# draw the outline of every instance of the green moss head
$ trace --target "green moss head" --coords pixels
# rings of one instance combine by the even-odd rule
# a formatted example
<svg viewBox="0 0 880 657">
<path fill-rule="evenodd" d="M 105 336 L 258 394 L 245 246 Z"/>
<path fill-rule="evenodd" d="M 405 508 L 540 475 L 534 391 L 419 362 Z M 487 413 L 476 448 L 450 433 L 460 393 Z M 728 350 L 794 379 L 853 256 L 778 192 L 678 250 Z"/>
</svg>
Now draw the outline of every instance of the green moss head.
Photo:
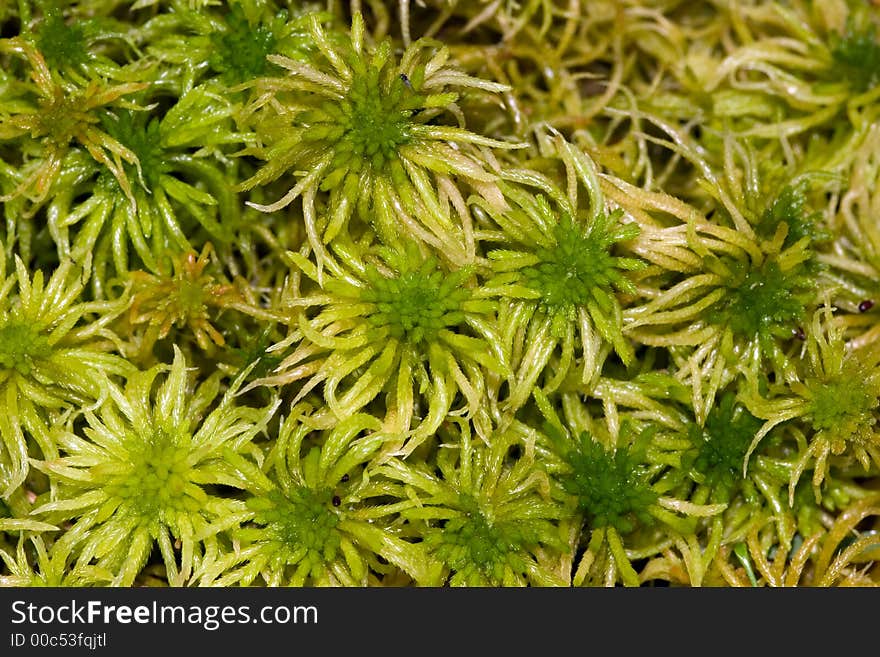
<svg viewBox="0 0 880 657">
<path fill-rule="evenodd" d="M 195 389 L 190 389 L 185 358 L 175 345 L 173 363 L 131 374 L 124 387 L 108 384 L 107 400 L 94 412 L 87 413 L 85 427 L 67 431 L 64 437 L 65 456 L 40 462 L 38 467 L 58 482 L 64 502 L 48 502 L 35 511 L 72 521 L 72 534 L 79 537 L 75 548 L 95 557 L 96 565 L 113 573 L 115 585 L 131 586 L 155 546 L 159 548 L 169 581 L 178 584 L 188 578 L 198 558 L 201 541 L 216 532 L 210 522 L 240 510 L 240 503 L 218 495 L 214 484 L 233 484 L 223 452 L 239 450 L 263 430 L 274 412 L 275 405 L 260 409 L 237 406 L 232 398 L 238 384 L 234 382 L 229 393 L 218 399 L 219 387 L 216 377 Z M 164 371 L 167 375 L 161 383 L 156 380 Z"/>
<path fill-rule="evenodd" d="M 66 21 L 57 7 L 52 7 L 46 11 L 43 19 L 36 28 L 35 42 L 37 47 L 49 65 L 56 70 L 62 70 L 68 67 L 76 68 L 87 62 L 89 58 L 88 44 L 86 37 L 86 22 L 80 20 Z"/>
<path fill-rule="evenodd" d="M 549 336 L 558 341 L 573 332 L 582 332 L 584 341 L 592 340 L 594 332 L 610 344 L 626 365 L 633 360 L 632 346 L 622 334 L 622 296 L 636 293 L 635 284 L 624 274 L 645 268 L 646 263 L 638 258 L 617 255 L 614 250 L 619 243 L 633 240 L 641 233 L 638 224 L 620 222 L 624 211 L 600 212 L 591 217 L 574 218 L 563 202 L 552 205 L 543 194 L 523 200 L 521 191 L 505 186 L 505 190 L 516 204 L 508 217 L 499 217 L 498 221 L 509 231 L 516 248 L 492 250 L 487 254 L 495 274 L 487 283 L 487 289 L 508 301 L 522 302 L 538 311 L 519 315 L 549 320 Z"/>
<path fill-rule="evenodd" d="M 609 450 L 594 440 L 588 433 L 583 432 L 573 448 L 567 450 L 562 456 L 568 470 L 559 477 L 564 490 L 575 497 L 578 508 L 586 514 L 588 524 L 593 528 L 612 527 L 622 534 L 631 533 L 640 523 L 650 524 L 654 521 L 648 510 L 658 500 L 658 495 L 651 487 L 637 449 L 632 450 L 625 447 Z"/>
<path fill-rule="evenodd" d="M 876 411 L 880 403 L 877 394 L 876 385 L 867 388 L 863 373 L 857 368 L 850 368 L 841 377 L 825 381 L 808 381 L 811 398 L 808 411 L 810 424 L 815 431 L 848 437 L 869 428 L 877 422 Z"/>
<path fill-rule="evenodd" d="M 275 489 L 260 497 L 252 497 L 247 500 L 247 505 L 254 513 L 254 522 L 267 528 L 269 538 L 277 542 L 282 553 L 278 557 L 288 561 L 304 561 L 310 564 L 310 570 L 316 570 L 325 563 L 334 561 L 340 548 L 341 535 L 336 529 L 340 517 L 333 504 L 332 490 L 313 491 L 304 487 L 297 487 L 284 492 Z"/>
<path fill-rule="evenodd" d="M 180 436 L 159 427 L 152 427 L 142 442 L 134 441 L 128 455 L 128 465 L 122 472 L 108 466 L 106 474 L 99 464 L 92 473 L 108 478 L 105 489 L 108 496 L 119 504 L 117 513 L 124 514 L 149 530 L 153 538 L 158 538 L 161 525 L 177 528 L 179 516 L 199 512 L 206 496 L 192 478 L 197 474 L 192 465 L 190 449 L 183 429 Z"/>
<path fill-rule="evenodd" d="M 224 80 L 231 84 L 243 82 L 256 78 L 266 73 L 271 66 L 266 57 L 275 50 L 278 39 L 272 23 L 250 21 L 239 4 L 233 4 L 225 18 L 226 29 L 211 32 L 210 39 L 212 49 L 208 62 L 212 69 L 218 72 Z M 287 13 L 283 13 L 277 19 L 284 21 Z"/>
<path fill-rule="evenodd" d="M 167 161 L 160 132 L 160 122 L 157 118 L 150 119 L 146 112 L 134 112 L 130 110 L 120 110 L 113 116 L 102 117 L 102 124 L 106 132 L 137 156 L 142 177 L 148 188 L 152 189 L 158 184 L 159 178 L 171 168 Z M 138 176 L 137 169 L 130 164 L 125 164 L 126 176 L 131 180 L 136 180 Z"/>
<path fill-rule="evenodd" d="M 591 230 L 574 222 L 569 214 L 563 214 L 553 229 L 553 245 L 537 249 L 535 253 L 539 263 L 521 270 L 525 285 L 539 292 L 541 304 L 551 313 L 557 313 L 572 317 L 577 308 L 595 304 L 605 312 L 610 312 L 612 304 L 611 296 L 615 288 L 629 293 L 635 291 L 634 285 L 622 275 L 621 270 L 635 268 L 635 263 L 628 259 L 615 257 L 609 251 L 614 242 L 634 239 L 639 233 L 638 226 L 633 224 L 621 229 L 619 233 L 607 230 L 605 225 L 596 226 Z M 613 225 L 622 214 L 620 210 L 608 217 L 608 223 Z"/>
<path fill-rule="evenodd" d="M 529 574 L 530 561 L 526 555 L 541 542 L 541 537 L 528 522 L 505 521 L 495 522 L 486 516 L 473 496 L 462 494 L 459 501 L 460 515 L 447 520 L 443 526 L 426 532 L 425 543 L 434 557 L 447 565 L 453 574 L 450 580 L 450 585 L 484 585 L 499 586 L 504 585 L 507 571 L 524 578 Z"/>
<path fill-rule="evenodd" d="M 387 277 L 372 265 L 364 272 L 368 286 L 361 294 L 362 299 L 372 304 L 374 308 L 367 318 L 372 327 L 386 331 L 388 335 L 413 345 L 434 341 L 440 330 L 460 325 L 466 317 L 465 304 L 471 297 L 471 290 L 462 284 L 471 275 L 467 269 L 446 273 L 433 255 L 422 259 L 417 250 L 408 249 L 402 253 L 387 252 L 397 271 Z"/>
<path fill-rule="evenodd" d="M 743 460 L 755 435 L 762 425 L 761 421 L 736 402 L 735 394 L 728 392 L 721 397 L 720 401 L 710 412 L 703 427 L 693 423 L 689 428 L 688 435 L 695 449 L 687 460 L 705 484 L 713 488 L 721 498 L 729 497 L 742 478 Z"/>
<path fill-rule="evenodd" d="M 391 174 L 392 164 L 398 163 L 400 147 L 411 142 L 412 136 L 413 114 L 426 103 L 427 97 L 417 92 L 411 81 L 398 73 L 390 51 L 390 43 L 384 41 L 368 60 L 364 55 L 352 53 L 345 58 L 351 69 L 351 82 L 343 98 L 323 101 L 316 108 L 297 117 L 297 125 L 310 128 L 302 135 L 307 142 L 323 142 L 332 148 L 333 158 L 328 169 L 329 173 L 320 187 L 326 191 L 339 184 L 349 172 L 358 174 L 363 168 L 377 174 Z"/>
<path fill-rule="evenodd" d="M 773 337 L 789 338 L 804 319 L 808 302 L 813 298 L 814 282 L 800 266 L 784 272 L 775 260 L 767 259 L 759 266 L 749 266 L 736 263 L 732 267 L 733 279 L 728 285 L 728 294 L 707 315 L 710 322 L 725 325 L 737 336 L 750 340 L 756 338 L 765 343 Z"/>
<path fill-rule="evenodd" d="M 0 325 L 0 370 L 13 370 L 24 376 L 29 375 L 33 369 L 35 362 L 49 357 L 53 351 L 47 337 L 41 334 L 38 327 L 24 322 L 12 320 Z"/>
<path fill-rule="evenodd" d="M 865 92 L 880 80 L 880 44 L 877 40 L 877 29 L 872 23 L 859 29 L 853 20 L 848 20 L 845 32 L 841 34 L 833 34 L 831 40 L 833 64 L 833 72 L 839 79 L 843 78 L 858 92 Z"/>
</svg>

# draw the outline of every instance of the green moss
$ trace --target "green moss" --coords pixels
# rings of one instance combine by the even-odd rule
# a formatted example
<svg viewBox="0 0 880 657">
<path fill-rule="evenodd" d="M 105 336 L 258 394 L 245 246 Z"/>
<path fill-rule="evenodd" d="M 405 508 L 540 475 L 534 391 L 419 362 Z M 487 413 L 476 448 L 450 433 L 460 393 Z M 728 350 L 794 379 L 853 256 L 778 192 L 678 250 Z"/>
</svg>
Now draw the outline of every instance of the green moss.
<svg viewBox="0 0 880 657">
<path fill-rule="evenodd" d="M 400 260 L 399 270 L 388 278 L 372 266 L 364 273 L 369 286 L 361 295 L 363 300 L 374 304 L 374 309 L 368 316 L 369 323 L 377 329 L 383 329 L 391 336 L 414 345 L 433 342 L 440 330 L 461 324 L 466 315 L 462 306 L 471 296 L 470 290 L 462 285 L 470 272 L 463 270 L 449 274 L 441 268 L 436 258 L 430 257 L 421 259 L 416 252 L 410 252 Z"/>
<path fill-rule="evenodd" d="M 785 224 L 787 228 L 786 236 L 782 248 L 788 248 L 804 238 L 809 238 L 810 247 L 817 243 L 826 241 L 829 237 L 828 233 L 819 227 L 818 223 L 821 219 L 821 213 L 809 213 L 806 209 L 806 182 L 802 181 L 800 183 L 786 185 L 782 190 L 765 209 L 756 228 L 759 235 L 765 239 L 772 239 L 781 224 Z"/>
<path fill-rule="evenodd" d="M 216 484 L 234 484 L 223 456 L 225 449 L 234 454 L 264 429 L 275 408 L 254 409 L 232 404 L 232 391 L 219 399 L 216 379 L 191 390 L 188 385 L 187 366 L 179 347 L 174 347 L 174 362 L 131 374 L 123 389 L 108 382 L 107 400 L 86 417 L 86 426 L 65 434 L 65 456 L 40 462 L 37 467 L 57 480 L 63 491 L 61 499 L 76 500 L 73 504 L 50 500 L 34 511 L 70 521 L 76 540 L 70 551 L 87 554 L 84 564 L 95 558 L 97 566 L 112 573 L 115 585 L 131 586 L 155 546 L 159 548 L 169 583 L 179 583 L 190 578 L 203 542 L 216 532 L 210 522 L 241 510 L 242 503 L 218 496 Z M 168 373 L 161 382 L 157 381 L 160 373 Z M 214 406 L 209 413 L 203 412 L 208 405 Z"/>
<path fill-rule="evenodd" d="M 193 471 L 188 447 L 163 429 L 155 428 L 149 438 L 129 451 L 129 460 L 122 472 L 109 469 L 105 489 L 114 506 L 119 505 L 119 512 L 150 528 L 152 536 L 157 538 L 159 525 L 175 526 L 180 514 L 197 513 L 205 500 L 205 495 L 192 478 L 197 474 Z M 99 466 L 93 471 L 97 475 L 104 474 Z"/>
<path fill-rule="evenodd" d="M 819 383 L 809 389 L 812 397 L 808 412 L 811 425 L 815 431 L 826 431 L 836 435 L 847 432 L 847 427 L 851 431 L 856 427 L 862 429 L 876 423 L 875 411 L 880 405 L 880 401 L 872 389 L 867 387 L 864 379 L 856 372 L 845 372 L 851 375 Z"/>
<path fill-rule="evenodd" d="M 880 230 L 876 221 L 880 136 L 876 130 L 880 56 L 877 2 L 520 2 L 284 2 L 273 0 L 0 0 L 0 566 L 0 586 L 765 586 L 876 585 L 880 403 Z"/>
<path fill-rule="evenodd" d="M 239 4 L 233 4 L 225 18 L 226 29 L 213 32 L 210 36 L 212 51 L 208 62 L 213 70 L 217 71 L 230 84 L 240 83 L 259 77 L 268 71 L 271 66 L 266 57 L 274 51 L 278 39 L 270 26 L 263 23 L 253 24 L 247 17 Z"/>
<path fill-rule="evenodd" d="M 32 325 L 20 322 L 12 321 L 0 326 L 0 369 L 13 370 L 24 376 L 30 375 L 36 361 L 50 357 L 52 350 L 47 338 L 43 335 Z"/>
<path fill-rule="evenodd" d="M 54 68 L 62 70 L 68 67 L 77 67 L 88 61 L 89 55 L 85 29 L 81 22 L 75 19 L 68 23 L 57 8 L 46 11 L 36 30 L 36 45 L 48 64 Z"/>
<path fill-rule="evenodd" d="M 758 338 L 766 341 L 772 337 L 790 337 L 795 329 L 803 322 L 807 304 L 812 297 L 813 283 L 799 267 L 793 271 L 783 271 L 775 260 L 769 259 L 757 267 L 742 266 L 738 263 L 734 265 L 734 280 L 728 288 L 729 294 L 707 314 L 710 322 L 729 327 L 735 335 L 749 339 Z"/>
<path fill-rule="evenodd" d="M 303 135 L 305 142 L 322 141 L 329 145 L 334 154 L 326 176 L 320 188 L 327 191 L 339 184 L 348 172 L 358 173 L 363 166 L 378 174 L 390 173 L 393 163 L 398 162 L 398 149 L 411 141 L 410 128 L 414 111 L 427 99 L 414 91 L 411 84 L 404 83 L 402 77 L 393 75 L 386 47 L 369 62 L 360 57 L 350 57 L 348 63 L 351 67 L 351 86 L 344 98 L 324 102 L 314 110 L 298 116 L 298 125 L 309 128 Z"/>
<path fill-rule="evenodd" d="M 858 92 L 865 92 L 880 80 L 880 44 L 877 40 L 877 30 L 873 24 L 866 25 L 860 29 L 850 19 L 843 34 L 833 34 L 831 42 L 832 48 L 833 66 L 832 71 L 838 78 L 846 81 Z"/>
<path fill-rule="evenodd" d="M 562 314 L 572 320 L 577 309 L 593 304 L 604 313 L 612 313 L 614 289 L 630 292 L 636 291 L 633 284 L 624 277 L 620 270 L 634 268 L 629 260 L 616 257 L 610 253 L 610 248 L 616 241 L 627 241 L 637 237 L 639 230 L 637 225 L 631 224 L 616 234 L 605 230 L 600 226 L 590 230 L 575 223 L 568 214 L 561 216 L 553 231 L 554 246 L 537 249 L 535 253 L 538 263 L 522 270 L 524 284 L 540 293 L 540 302 L 549 313 Z M 609 220 L 613 223 L 621 214 L 616 212 Z"/>
<path fill-rule="evenodd" d="M 280 558 L 293 562 L 305 561 L 317 567 L 334 560 L 340 547 L 341 535 L 335 530 L 340 518 L 334 509 L 331 492 L 326 490 L 318 492 L 302 487 L 292 489 L 286 494 L 276 489 L 268 492 L 265 496 L 248 498 L 247 505 L 254 513 L 254 523 L 265 526 L 268 534 L 260 534 L 263 541 L 268 536 L 281 546 Z"/>
<path fill-rule="evenodd" d="M 170 165 L 166 160 L 166 154 L 162 144 L 162 136 L 160 132 L 160 123 L 158 119 L 150 119 L 146 113 L 123 110 L 111 117 L 105 116 L 102 121 L 105 131 L 137 156 L 141 174 L 148 189 L 154 188 L 159 182 L 159 178 L 171 169 Z M 138 177 L 137 169 L 130 164 L 125 164 L 125 170 L 128 178 L 133 181 Z"/>
<path fill-rule="evenodd" d="M 636 453 L 624 447 L 609 450 L 593 440 L 589 434 L 583 432 L 576 448 L 568 450 L 562 457 L 570 470 L 559 477 L 564 490 L 575 497 L 578 508 L 586 514 L 588 525 L 592 528 L 612 527 L 623 535 L 635 530 L 639 523 L 650 524 L 654 521 L 648 510 L 657 501 L 658 495 L 652 489 L 646 477 L 646 471 Z"/>
<path fill-rule="evenodd" d="M 728 498 L 742 479 L 743 467 L 743 460 L 756 433 L 762 427 L 762 422 L 737 402 L 734 393 L 726 393 L 710 412 L 703 427 L 696 424 L 689 425 L 688 435 L 695 449 L 688 459 L 692 467 L 700 476 L 702 482 L 716 490 L 721 498 Z"/>
<path fill-rule="evenodd" d="M 453 573 L 450 583 L 454 585 L 481 585 L 500 586 L 505 583 L 505 571 L 509 570 L 521 576 L 527 576 L 530 562 L 522 556 L 539 544 L 538 536 L 530 535 L 528 523 L 505 522 L 497 523 L 486 517 L 475 499 L 464 493 L 460 498 L 461 515 L 450 519 L 440 528 L 426 532 L 425 543 L 432 555 L 447 565 Z"/>
</svg>

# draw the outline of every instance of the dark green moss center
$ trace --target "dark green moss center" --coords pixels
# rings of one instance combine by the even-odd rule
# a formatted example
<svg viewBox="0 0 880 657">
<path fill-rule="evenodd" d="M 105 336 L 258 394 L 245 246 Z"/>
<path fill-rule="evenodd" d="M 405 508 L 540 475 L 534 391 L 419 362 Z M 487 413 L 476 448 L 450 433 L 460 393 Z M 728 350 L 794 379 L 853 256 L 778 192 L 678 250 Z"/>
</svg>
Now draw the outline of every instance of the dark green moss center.
<svg viewBox="0 0 880 657">
<path fill-rule="evenodd" d="M 858 30 L 850 21 L 847 26 L 846 32 L 841 36 L 835 35 L 832 39 L 833 72 L 838 79 L 845 79 L 858 92 L 866 91 L 875 85 L 880 79 L 880 45 L 877 41 L 876 30 L 873 25 Z"/>
<path fill-rule="evenodd" d="M 46 13 L 45 17 L 38 27 L 36 33 L 36 44 L 46 61 L 52 68 L 59 69 L 78 66 L 86 62 L 89 56 L 87 46 L 84 27 L 78 23 L 67 24 L 58 9 Z"/>
<path fill-rule="evenodd" d="M 266 57 L 274 51 L 277 41 L 272 29 L 263 24 L 251 25 L 239 5 L 234 5 L 226 19 L 227 30 L 219 30 L 211 34 L 212 53 L 209 60 L 210 67 L 219 73 L 230 83 L 240 83 L 259 77 L 265 73 L 270 65 Z"/>
<path fill-rule="evenodd" d="M 31 326 L 22 322 L 11 322 L 0 327 L 0 369 L 7 370 L 14 370 L 23 375 L 29 375 L 36 363 L 41 360 L 50 356 L 52 350 L 46 337 L 42 336 Z"/>
<path fill-rule="evenodd" d="M 276 540 L 282 544 L 289 553 L 293 554 L 303 550 L 319 560 L 332 561 L 339 547 L 341 538 L 336 529 L 340 517 L 333 509 L 331 492 L 316 492 L 302 486 L 292 490 L 286 495 L 278 490 L 270 491 L 265 497 L 248 499 L 248 507 L 255 511 L 254 522 L 267 527 Z"/>
<path fill-rule="evenodd" d="M 736 404 L 734 394 L 726 394 L 708 416 L 703 428 L 695 424 L 690 427 L 689 436 L 696 449 L 692 467 L 705 478 L 705 483 L 721 490 L 730 491 L 742 477 L 743 459 L 755 435 L 760 428 L 762 423 L 744 408 Z"/>
<path fill-rule="evenodd" d="M 375 311 L 369 315 L 369 321 L 374 327 L 386 329 L 392 337 L 414 344 L 433 340 L 442 328 L 459 325 L 466 317 L 461 307 L 470 296 L 470 291 L 460 286 L 464 273 L 446 274 L 435 259 L 429 258 L 416 268 L 406 269 L 394 277 L 386 277 L 374 269 L 367 273 L 370 285 L 363 295 L 363 299 L 375 304 Z"/>
<path fill-rule="evenodd" d="M 582 230 L 566 215 L 554 229 L 555 245 L 551 248 L 539 248 L 535 254 L 540 263 L 523 269 L 523 275 L 526 285 L 540 293 L 543 304 L 553 309 L 568 309 L 583 306 L 594 297 L 594 288 L 611 288 L 612 282 L 611 274 L 614 270 L 614 262 L 606 246 L 583 234 Z"/>
<path fill-rule="evenodd" d="M 170 169 L 170 165 L 166 160 L 166 154 L 162 144 L 159 121 L 155 119 L 147 122 L 145 118 L 128 111 L 121 111 L 117 118 L 111 117 L 104 117 L 103 125 L 108 134 L 116 139 L 137 156 L 144 181 L 147 185 L 148 189 L 152 189 L 158 185 L 160 177 Z M 133 166 L 126 162 L 125 169 L 130 180 L 137 180 L 137 172 Z"/>
<path fill-rule="evenodd" d="M 773 335 L 789 337 L 796 326 L 800 324 L 805 312 L 805 304 L 810 295 L 808 282 L 800 279 L 800 272 L 783 272 L 775 261 L 769 260 L 762 267 L 749 269 L 738 281 L 729 287 L 729 294 L 708 316 L 713 323 L 727 324 L 734 334 L 750 339 L 755 337 L 768 338 Z"/>
<path fill-rule="evenodd" d="M 621 533 L 627 533 L 636 528 L 638 521 L 647 524 L 653 520 L 648 511 L 649 507 L 654 504 L 658 496 L 650 487 L 638 459 L 625 448 L 620 448 L 614 451 L 606 451 L 602 445 L 593 441 L 588 434 L 583 434 L 578 448 L 570 450 L 564 457 L 569 467 L 569 472 L 562 476 L 561 482 L 565 490 L 576 497 L 579 508 L 586 513 L 589 524 L 593 527 L 612 527 Z"/>
</svg>

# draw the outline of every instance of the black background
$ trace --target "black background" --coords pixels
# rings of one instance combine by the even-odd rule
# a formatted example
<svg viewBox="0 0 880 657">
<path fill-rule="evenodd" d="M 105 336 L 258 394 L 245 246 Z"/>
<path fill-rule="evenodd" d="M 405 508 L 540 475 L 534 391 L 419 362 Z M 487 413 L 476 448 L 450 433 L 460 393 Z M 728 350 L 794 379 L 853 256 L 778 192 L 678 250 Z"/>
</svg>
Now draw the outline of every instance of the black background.
<svg viewBox="0 0 880 657">
<path fill-rule="evenodd" d="M 376 655 L 536 655 L 713 655 L 877 654 L 880 619 L 880 594 L 870 589 L 534 589 L 428 589 L 410 588 L 318 589 L 312 588 L 138 589 L 0 588 L 0 656 L 23 654 L 155 655 L 159 657 L 229 655 L 250 656 L 310 654 L 335 655 L 350 649 L 365 657 Z M 252 615 L 264 605 L 315 605 L 318 609 L 318 624 L 233 624 L 209 632 L 200 625 L 102 624 L 13 624 L 12 603 L 18 599 L 37 604 L 68 604 L 72 599 L 85 606 L 90 599 L 110 605 L 200 605 L 250 605 Z M 33 632 L 107 632 L 107 647 L 90 651 L 70 648 L 11 648 L 10 634 L 17 632 L 30 636 Z"/>
</svg>

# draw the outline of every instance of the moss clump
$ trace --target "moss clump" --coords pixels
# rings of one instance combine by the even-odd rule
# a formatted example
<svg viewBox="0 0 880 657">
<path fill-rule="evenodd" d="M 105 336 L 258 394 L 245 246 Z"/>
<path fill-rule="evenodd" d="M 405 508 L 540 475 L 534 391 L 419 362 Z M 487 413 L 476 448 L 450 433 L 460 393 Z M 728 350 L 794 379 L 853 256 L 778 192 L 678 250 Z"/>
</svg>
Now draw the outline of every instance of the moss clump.
<svg viewBox="0 0 880 657">
<path fill-rule="evenodd" d="M 700 475 L 702 482 L 711 487 L 722 497 L 730 497 L 742 479 L 744 459 L 754 438 L 763 423 L 737 402 L 733 394 L 727 393 L 720 400 L 717 407 L 711 410 L 703 427 L 694 424 L 690 427 L 688 435 L 694 446 L 695 452 L 690 458 L 694 470 Z"/>
<path fill-rule="evenodd" d="M 245 82 L 263 75 L 271 66 L 266 59 L 274 50 L 278 40 L 271 26 L 261 22 L 254 24 L 248 19 L 241 5 L 234 4 L 225 18 L 225 29 L 216 30 L 209 35 L 213 51 L 209 60 L 210 67 L 221 75 L 223 79 L 231 84 Z"/>
<path fill-rule="evenodd" d="M 594 528 L 612 527 L 622 534 L 630 533 L 641 523 L 653 523 L 649 510 L 659 496 L 652 490 L 645 470 L 637 455 L 626 448 L 608 450 L 585 433 L 580 436 L 579 447 L 568 452 L 563 458 L 571 471 L 561 477 L 561 482 L 564 489 L 576 498 L 578 508 L 585 512 L 588 524 Z"/>
<path fill-rule="evenodd" d="M 854 377 L 843 380 L 834 380 L 821 383 L 812 391 L 813 397 L 809 410 L 809 420 L 816 431 L 839 430 L 845 426 L 869 426 L 877 422 L 874 412 L 880 405 L 880 400 L 864 387 L 864 382 L 858 378 L 857 373 Z"/>
<path fill-rule="evenodd" d="M 0 368 L 7 370 L 14 370 L 22 375 L 27 376 L 31 373 L 34 367 L 34 362 L 49 357 L 52 350 L 47 338 L 36 331 L 34 326 L 13 321 L 0 326 Z"/>
<path fill-rule="evenodd" d="M 305 489 L 296 489 L 286 495 L 277 490 L 269 492 L 265 498 L 252 497 L 247 500 L 248 508 L 254 512 L 253 522 L 266 527 L 269 536 L 282 546 L 279 558 L 291 563 L 305 562 L 311 568 L 335 559 L 340 548 L 341 536 L 335 529 L 339 521 L 330 491 L 318 493 Z"/>
<path fill-rule="evenodd" d="M 89 54 L 84 25 L 80 22 L 74 21 L 69 23 L 65 20 L 58 8 L 47 11 L 37 27 L 35 43 L 49 65 L 57 69 L 63 70 L 68 67 L 75 68 L 85 63 L 89 59 Z"/>
<path fill-rule="evenodd" d="M 112 117 L 108 116 L 103 119 L 102 124 L 107 133 L 114 138 L 137 157 L 137 167 L 127 164 L 125 168 L 128 179 L 132 181 L 142 180 L 148 190 L 155 188 L 159 183 L 160 177 L 171 169 L 162 145 L 159 121 L 155 119 L 149 120 L 145 114 L 129 111 L 120 111 Z"/>
<path fill-rule="evenodd" d="M 877 2 L 555 2 L 363 1 L 0 0 L 0 586 L 847 586 L 876 585 L 880 423 L 880 243 Z"/>
<path fill-rule="evenodd" d="M 113 506 L 119 505 L 119 512 L 132 518 L 137 523 L 147 527 L 153 537 L 158 537 L 160 525 L 176 525 L 179 515 L 197 512 L 206 497 L 201 489 L 192 479 L 196 474 L 188 460 L 188 450 L 164 430 L 158 429 L 148 436 L 144 443 L 133 448 L 129 455 L 130 460 L 124 470 L 110 474 L 106 486 L 108 498 L 112 501 L 106 507 L 105 513 L 110 512 Z"/>
<path fill-rule="evenodd" d="M 867 91 L 880 80 L 880 44 L 877 40 L 877 27 L 871 23 L 859 29 L 852 20 L 847 23 L 845 33 L 832 35 L 832 44 L 833 70 L 838 73 L 857 91 L 862 92 Z"/>
<path fill-rule="evenodd" d="M 549 314 L 563 316 L 569 321 L 573 320 L 579 308 L 596 308 L 604 313 L 612 313 L 614 290 L 631 293 L 635 291 L 633 284 L 623 276 L 622 271 L 638 267 L 634 260 L 612 256 L 610 249 L 615 242 L 633 240 L 640 230 L 634 225 L 627 226 L 619 232 L 608 231 L 622 214 L 618 211 L 608 218 L 608 226 L 600 224 L 591 228 L 583 227 L 576 224 L 569 215 L 563 215 L 552 231 L 553 245 L 539 248 L 534 255 L 538 262 L 522 269 L 523 284 L 539 293 L 540 303 Z"/>
<path fill-rule="evenodd" d="M 436 341 L 439 330 L 460 324 L 466 316 L 464 305 L 471 295 L 469 289 L 463 285 L 469 274 L 465 270 L 449 274 L 445 273 L 434 258 L 428 258 L 419 263 L 415 254 L 395 275 L 387 277 L 374 268 L 369 268 L 365 274 L 369 287 L 361 293 L 361 298 L 374 306 L 368 317 L 369 324 L 386 334 L 415 346 Z"/>
<path fill-rule="evenodd" d="M 424 540 L 434 557 L 446 564 L 454 574 L 450 581 L 451 585 L 479 585 L 502 586 L 505 582 L 505 571 L 509 570 L 519 576 L 527 576 L 530 562 L 524 557 L 524 550 L 538 543 L 537 537 L 529 536 L 528 528 L 508 523 L 495 524 L 484 516 L 473 499 L 466 498 L 461 501 L 462 516 L 450 519 L 442 527 L 428 533 Z"/>
<path fill-rule="evenodd" d="M 759 338 L 767 340 L 773 337 L 790 337 L 797 326 L 803 323 L 808 301 L 812 295 L 812 282 L 800 271 L 783 271 L 777 262 L 769 259 L 759 267 L 736 267 L 735 281 L 728 287 L 729 293 L 725 300 L 712 310 L 708 315 L 710 321 L 729 327 L 735 335 L 748 339 Z"/>
</svg>

